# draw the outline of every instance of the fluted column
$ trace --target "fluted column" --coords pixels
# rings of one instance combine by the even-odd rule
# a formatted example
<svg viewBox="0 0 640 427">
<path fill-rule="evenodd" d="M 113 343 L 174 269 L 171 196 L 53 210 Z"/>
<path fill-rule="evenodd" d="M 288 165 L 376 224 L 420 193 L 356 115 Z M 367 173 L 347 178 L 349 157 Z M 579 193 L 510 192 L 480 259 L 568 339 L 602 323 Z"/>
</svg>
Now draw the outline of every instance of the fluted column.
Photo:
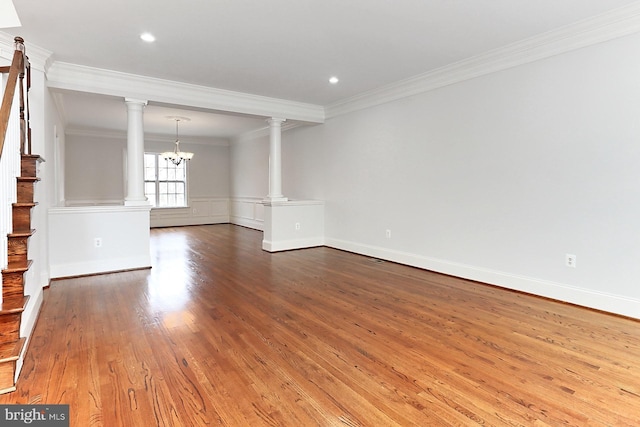
<svg viewBox="0 0 640 427">
<path fill-rule="evenodd" d="M 287 120 L 285 119 L 275 117 L 268 120 L 270 131 L 270 144 L 269 167 L 269 193 L 264 200 L 265 202 L 284 201 L 288 200 L 282 193 L 282 182 L 281 159 L 281 124 Z"/>
<path fill-rule="evenodd" d="M 127 121 L 128 125 L 127 138 L 127 193 L 125 197 L 125 206 L 133 206 L 148 205 L 149 203 L 144 194 L 144 137 L 143 114 L 144 108 L 148 101 L 126 98 L 125 102 L 127 106 Z"/>
</svg>

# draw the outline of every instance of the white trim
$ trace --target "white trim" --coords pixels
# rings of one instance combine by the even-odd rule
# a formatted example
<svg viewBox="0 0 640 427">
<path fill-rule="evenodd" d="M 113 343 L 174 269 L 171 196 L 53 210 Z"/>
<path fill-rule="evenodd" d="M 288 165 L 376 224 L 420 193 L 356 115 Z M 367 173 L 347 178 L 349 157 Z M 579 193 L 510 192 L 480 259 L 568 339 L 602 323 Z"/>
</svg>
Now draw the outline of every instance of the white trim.
<svg viewBox="0 0 640 427">
<path fill-rule="evenodd" d="M 640 31 L 640 1 L 630 4 L 579 22 L 522 40 L 458 62 L 339 101 L 325 107 L 325 117 L 329 118 L 429 91 L 442 87 L 520 65 L 532 62 L 624 36 Z"/>
<path fill-rule="evenodd" d="M 151 205 L 135 206 L 114 205 L 104 206 L 90 205 L 92 206 L 55 207 L 51 207 L 48 211 L 49 215 L 61 215 L 76 214 L 99 213 L 124 212 L 145 211 L 149 212 L 151 209 Z"/>
<path fill-rule="evenodd" d="M 24 41 L 27 56 L 33 69 L 45 72 L 48 70 L 51 65 L 52 57 L 53 53 L 36 45 L 29 43 L 29 39 Z M 7 53 L 10 53 L 8 59 L 13 58 L 14 44 L 14 36 L 11 35 L 5 32 L 0 31 L 0 57 L 6 57 Z"/>
<path fill-rule="evenodd" d="M 184 216 L 152 216 L 150 221 L 151 223 L 150 227 L 155 228 L 181 226 L 213 225 L 214 224 L 226 224 L 230 222 L 228 215 L 214 215 L 203 218 Z"/>
<path fill-rule="evenodd" d="M 269 252 L 274 252 L 307 248 L 323 246 L 325 245 L 324 238 L 320 237 L 314 237 L 312 238 L 299 239 L 291 240 L 284 240 L 275 242 L 263 240 L 262 245 L 262 249 Z"/>
<path fill-rule="evenodd" d="M 178 82 L 73 64 L 56 61 L 50 68 L 47 75 L 49 88 L 64 90 L 72 90 L 114 96 L 145 99 L 151 102 L 187 106 L 268 117 L 285 117 L 290 120 L 297 120 L 318 123 L 324 122 L 324 109 L 318 105 L 291 101 Z"/>
<path fill-rule="evenodd" d="M 92 199 L 75 199 L 73 200 L 65 200 L 63 206 L 56 206 L 59 207 L 67 207 L 65 208 L 74 207 L 81 207 L 106 206 L 124 206 L 124 199 L 106 199 L 102 200 Z"/>
<path fill-rule="evenodd" d="M 261 137 L 268 137 L 270 134 L 270 129 L 269 125 L 264 127 L 248 131 L 233 138 L 232 143 L 238 142 L 249 141 Z M 281 125 L 281 132 L 283 133 L 289 130 L 297 128 L 303 126 L 303 124 L 294 122 L 287 121 Z"/>
<path fill-rule="evenodd" d="M 51 278 L 57 278 L 70 277 L 88 274 L 99 274 L 126 270 L 147 268 L 151 267 L 151 255 L 146 256 L 119 258 L 114 258 L 105 260 L 51 265 Z"/>
<path fill-rule="evenodd" d="M 280 206 L 301 206 L 320 205 L 324 205 L 326 201 L 322 200 L 298 199 L 289 199 L 281 201 L 277 200 L 278 201 L 261 201 L 266 206 L 271 206 L 275 207 Z"/>
<path fill-rule="evenodd" d="M 325 119 L 421 93 L 459 82 L 624 36 L 640 31 L 640 0 L 601 14 L 461 61 L 324 106 L 315 105 L 154 78 L 56 61 L 50 65 L 52 53 L 34 45 L 27 45 L 27 51 L 34 68 L 47 71 L 48 86 L 52 88 L 74 90 L 116 96 L 141 98 L 161 103 L 189 106 L 270 117 L 276 116 L 313 123 L 323 123 Z M 13 49 L 13 37 L 0 31 L 0 58 L 8 55 Z"/>
<path fill-rule="evenodd" d="M 30 295 L 29 302 L 25 310 L 22 314 L 20 329 L 20 336 L 26 338 L 22 351 L 16 363 L 15 378 L 14 377 L 16 383 L 18 379 L 24 362 L 24 357 L 29 346 L 35 326 L 37 320 L 42 306 L 44 297 L 43 288 L 39 286 L 36 290 L 36 295 Z"/>
<path fill-rule="evenodd" d="M 445 274 L 476 281 L 569 303 L 626 316 L 640 319 L 640 300 L 620 295 L 601 292 L 535 278 L 510 274 L 505 272 L 468 265 L 435 258 L 337 239 L 325 238 L 325 245 L 334 248 L 377 258 Z"/>
<path fill-rule="evenodd" d="M 231 224 L 262 231 L 264 230 L 264 220 L 253 219 L 244 217 L 231 215 L 229 221 Z"/>
<path fill-rule="evenodd" d="M 68 115 L 65 106 L 63 96 L 60 92 L 50 92 L 54 104 L 61 122 L 64 127 L 64 132 L 66 135 L 66 127 L 68 123 Z"/>
<path fill-rule="evenodd" d="M 230 209 L 229 199 L 224 197 L 189 197 L 188 202 L 188 207 L 152 208 L 150 216 L 150 228 L 173 226 L 206 225 L 213 224 L 230 223 L 229 213 Z"/>
<path fill-rule="evenodd" d="M 232 197 L 229 201 L 230 224 L 243 226 L 249 228 L 255 229 L 260 231 L 264 231 L 264 205 L 262 199 L 253 197 Z M 238 207 L 243 205 L 249 207 L 246 209 L 238 209 Z M 250 211 L 249 215 L 246 214 Z"/>
</svg>

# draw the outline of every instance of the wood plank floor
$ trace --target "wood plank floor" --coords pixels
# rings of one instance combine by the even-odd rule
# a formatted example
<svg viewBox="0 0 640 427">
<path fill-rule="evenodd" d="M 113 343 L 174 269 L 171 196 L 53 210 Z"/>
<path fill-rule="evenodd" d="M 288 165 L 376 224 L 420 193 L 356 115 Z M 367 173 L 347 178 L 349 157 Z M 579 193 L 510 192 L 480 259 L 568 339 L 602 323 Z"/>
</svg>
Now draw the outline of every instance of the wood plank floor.
<svg viewBox="0 0 640 427">
<path fill-rule="evenodd" d="M 0 396 L 0 403 L 70 403 L 71 426 L 382 426 L 439 426 L 462 425 L 523 426 L 640 426 L 640 322 L 352 254 L 323 247 L 272 254 L 260 250 L 262 233 L 230 225 L 152 229 L 153 269 L 57 281 L 45 293 L 45 301 L 15 393 Z"/>
</svg>

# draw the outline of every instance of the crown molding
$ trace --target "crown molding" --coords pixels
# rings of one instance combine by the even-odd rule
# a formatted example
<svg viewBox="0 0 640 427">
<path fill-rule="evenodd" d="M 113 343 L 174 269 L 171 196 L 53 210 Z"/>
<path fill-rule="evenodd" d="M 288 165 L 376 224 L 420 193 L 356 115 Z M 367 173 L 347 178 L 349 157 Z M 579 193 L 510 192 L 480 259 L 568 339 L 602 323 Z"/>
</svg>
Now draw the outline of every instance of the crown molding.
<svg viewBox="0 0 640 427">
<path fill-rule="evenodd" d="M 49 69 L 47 76 L 49 88 L 95 93 L 120 97 L 141 99 L 161 103 L 188 106 L 213 110 L 269 117 L 283 117 L 288 119 L 316 123 L 324 123 L 324 110 L 322 106 L 279 99 L 161 79 L 55 61 Z"/>
<path fill-rule="evenodd" d="M 470 79 L 532 62 L 635 33 L 640 32 L 640 0 L 630 4 L 578 22 L 479 55 L 330 104 L 324 107 L 317 105 L 284 100 L 131 74 L 56 61 L 52 63 L 52 53 L 26 41 L 28 56 L 33 67 L 47 73 L 48 86 L 55 89 L 80 91 L 121 97 L 142 99 L 154 102 L 187 106 L 267 117 L 279 117 L 311 123 L 323 123 L 325 119 L 422 93 Z M 11 59 L 13 54 L 13 36 L 0 31 L 0 58 Z"/>
<path fill-rule="evenodd" d="M 266 126 L 260 128 L 248 131 L 232 139 L 230 143 L 239 143 L 251 140 L 262 137 L 266 137 L 270 135 L 270 126 Z M 286 121 L 281 126 L 281 133 L 303 126 L 303 124 L 294 122 L 290 122 Z"/>
<path fill-rule="evenodd" d="M 329 118 L 411 96 L 484 75 L 514 67 L 635 33 L 640 32 L 640 0 L 630 4 L 558 29 L 553 30 L 434 70 L 369 91 L 325 106 L 325 118 Z"/>
<path fill-rule="evenodd" d="M 32 67 L 37 70 L 45 72 L 49 69 L 52 61 L 52 52 L 44 49 L 25 40 L 25 44 L 27 56 Z M 3 58 L 11 60 L 13 56 L 13 51 L 15 50 L 14 41 L 14 36 L 0 31 L 0 58 Z"/>
</svg>

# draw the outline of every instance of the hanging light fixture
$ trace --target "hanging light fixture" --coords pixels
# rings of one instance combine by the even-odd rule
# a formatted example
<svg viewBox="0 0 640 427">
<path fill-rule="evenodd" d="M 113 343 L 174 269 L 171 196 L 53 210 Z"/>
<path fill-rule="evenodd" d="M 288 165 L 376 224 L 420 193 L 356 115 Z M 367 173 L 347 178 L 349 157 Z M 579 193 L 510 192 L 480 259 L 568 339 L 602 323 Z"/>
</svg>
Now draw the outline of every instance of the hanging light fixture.
<svg viewBox="0 0 640 427">
<path fill-rule="evenodd" d="M 168 151 L 161 154 L 162 158 L 166 160 L 170 160 L 174 165 L 178 166 L 183 160 L 188 161 L 193 157 L 194 153 L 190 152 L 184 152 L 180 150 L 180 145 L 178 127 L 180 121 L 189 121 L 189 118 L 183 117 L 172 116 L 168 119 L 175 120 L 176 124 L 176 137 L 174 151 Z"/>
</svg>

